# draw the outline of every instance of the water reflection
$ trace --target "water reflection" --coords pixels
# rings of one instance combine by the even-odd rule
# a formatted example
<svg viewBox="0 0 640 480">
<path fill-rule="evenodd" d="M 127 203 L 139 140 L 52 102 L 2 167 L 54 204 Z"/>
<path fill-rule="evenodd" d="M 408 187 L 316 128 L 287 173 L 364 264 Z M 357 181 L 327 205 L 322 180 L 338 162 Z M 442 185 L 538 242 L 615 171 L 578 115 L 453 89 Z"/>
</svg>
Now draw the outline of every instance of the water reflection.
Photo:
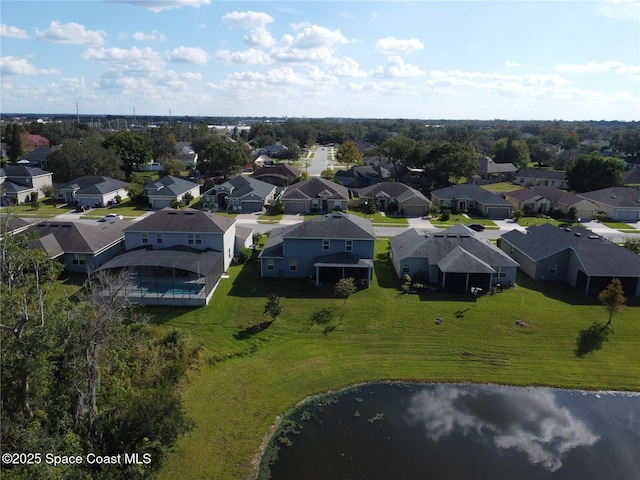
<svg viewBox="0 0 640 480">
<path fill-rule="evenodd" d="M 534 395 L 531 391 L 491 386 L 480 386 L 475 388 L 448 386 L 436 386 L 431 390 L 423 390 L 411 396 L 407 410 L 409 423 L 422 423 L 428 438 L 437 441 L 454 433 L 461 433 L 466 436 L 474 431 L 478 436 L 490 441 L 497 447 L 505 449 L 515 449 L 524 453 L 532 464 L 538 464 L 552 472 L 561 468 L 563 456 L 577 447 L 594 445 L 599 439 L 583 421 L 573 415 L 568 408 L 557 404 L 555 391 L 549 390 L 537 390 Z"/>
</svg>

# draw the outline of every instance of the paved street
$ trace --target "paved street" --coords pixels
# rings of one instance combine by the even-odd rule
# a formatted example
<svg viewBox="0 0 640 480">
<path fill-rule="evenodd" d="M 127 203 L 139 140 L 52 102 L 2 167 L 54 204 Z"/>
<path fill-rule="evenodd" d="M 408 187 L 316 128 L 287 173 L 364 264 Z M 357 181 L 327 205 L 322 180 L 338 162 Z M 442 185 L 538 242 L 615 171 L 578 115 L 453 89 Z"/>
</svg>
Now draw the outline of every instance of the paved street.
<svg viewBox="0 0 640 480">
<path fill-rule="evenodd" d="M 310 177 L 315 176 L 317 177 L 321 175 L 322 171 L 328 168 L 328 166 L 334 164 L 335 162 L 328 159 L 330 153 L 332 153 L 332 159 L 333 157 L 333 147 L 318 146 L 315 152 L 314 158 L 310 161 L 309 166 L 307 169 L 308 174 Z"/>
</svg>

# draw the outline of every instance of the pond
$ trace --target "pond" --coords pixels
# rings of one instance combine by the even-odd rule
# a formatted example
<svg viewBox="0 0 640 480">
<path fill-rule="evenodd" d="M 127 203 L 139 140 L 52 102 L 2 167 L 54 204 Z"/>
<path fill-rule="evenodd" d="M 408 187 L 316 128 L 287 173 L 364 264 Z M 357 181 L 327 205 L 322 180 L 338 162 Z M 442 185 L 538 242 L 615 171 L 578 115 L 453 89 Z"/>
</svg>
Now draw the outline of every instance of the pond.
<svg viewBox="0 0 640 480">
<path fill-rule="evenodd" d="M 626 392 L 588 392 L 541 388 L 525 388 L 488 385 L 469 385 L 385 383 L 359 386 L 331 395 L 315 398 L 294 410 L 283 422 L 280 430 L 271 441 L 263 458 L 259 478 L 320 480 L 347 479 L 387 480 L 392 479 L 493 479 L 600 479 L 635 480 L 640 478 L 640 395 Z"/>
</svg>

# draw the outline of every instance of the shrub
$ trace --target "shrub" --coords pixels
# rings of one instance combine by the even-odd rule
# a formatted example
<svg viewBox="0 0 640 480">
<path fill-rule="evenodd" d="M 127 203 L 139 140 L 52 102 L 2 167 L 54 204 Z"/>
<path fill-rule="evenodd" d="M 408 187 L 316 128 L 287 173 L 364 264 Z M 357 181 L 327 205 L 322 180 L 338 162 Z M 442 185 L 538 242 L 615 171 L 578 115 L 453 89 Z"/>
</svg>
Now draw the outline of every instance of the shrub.
<svg viewBox="0 0 640 480">
<path fill-rule="evenodd" d="M 603 222 L 607 220 L 607 214 L 603 212 L 598 212 L 596 216 L 596 218 L 599 222 Z"/>
<path fill-rule="evenodd" d="M 183 200 L 186 206 L 187 205 L 188 205 L 193 201 L 194 197 L 190 192 L 188 192 L 183 195 Z"/>
<path fill-rule="evenodd" d="M 238 262 L 239 264 L 243 264 L 247 262 L 250 259 L 252 255 L 252 250 L 249 248 L 245 247 L 241 249 L 240 249 L 238 253 Z"/>
<path fill-rule="evenodd" d="M 451 211 L 448 209 L 443 209 L 441 212 L 440 216 L 440 220 L 444 221 L 448 221 L 451 217 Z"/>
</svg>

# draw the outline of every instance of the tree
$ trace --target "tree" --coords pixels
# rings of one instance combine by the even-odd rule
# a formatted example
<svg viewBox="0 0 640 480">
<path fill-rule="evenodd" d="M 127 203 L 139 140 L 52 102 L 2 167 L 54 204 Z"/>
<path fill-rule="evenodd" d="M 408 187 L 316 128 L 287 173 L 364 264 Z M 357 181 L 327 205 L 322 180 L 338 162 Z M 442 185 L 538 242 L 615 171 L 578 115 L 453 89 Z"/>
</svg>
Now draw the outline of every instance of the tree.
<svg viewBox="0 0 640 480">
<path fill-rule="evenodd" d="M 624 165 L 620 160 L 613 158 L 608 158 L 601 156 L 598 152 L 594 152 L 588 155 L 580 155 L 573 166 L 566 171 L 566 176 L 569 189 L 579 193 L 582 192 L 593 191 L 616 186 L 621 183 L 624 169 Z"/>
<path fill-rule="evenodd" d="M 335 179 L 335 173 L 332 168 L 327 168 L 322 171 L 320 177 L 321 175 L 321 178 L 332 181 Z"/>
<path fill-rule="evenodd" d="M 610 144 L 614 151 L 618 153 L 622 153 L 631 156 L 636 156 L 640 155 L 640 128 L 628 128 L 614 132 L 612 136 Z"/>
<path fill-rule="evenodd" d="M 552 158 L 552 154 L 544 144 L 539 137 L 534 136 L 527 139 L 526 141 L 529 151 L 531 161 L 536 163 L 539 169 L 549 164 Z"/>
<path fill-rule="evenodd" d="M 362 159 L 362 154 L 355 143 L 355 142 L 350 141 L 344 143 L 337 149 L 336 156 L 337 161 L 344 164 L 349 165 L 357 164 L 361 163 Z"/>
<path fill-rule="evenodd" d="M 614 313 L 617 313 L 626 301 L 623 288 L 620 280 L 614 277 L 609 284 L 598 296 L 598 298 L 605 307 L 609 315 L 608 321 L 603 328 L 604 331 L 609 327 L 612 321 L 612 317 Z"/>
<path fill-rule="evenodd" d="M 220 177 L 226 179 L 245 165 L 249 160 L 249 153 L 243 144 L 237 143 L 217 142 L 209 145 L 199 156 L 199 169 L 202 175 Z"/>
<path fill-rule="evenodd" d="M 388 138 L 384 142 L 374 149 L 374 153 L 387 157 L 395 167 L 396 173 L 400 179 L 402 179 L 407 159 L 415 147 L 415 141 L 407 137 L 400 135 Z"/>
<path fill-rule="evenodd" d="M 348 277 L 346 278 L 342 278 L 335 284 L 334 288 L 334 292 L 337 297 L 344 299 L 344 304 L 346 304 L 347 298 L 357 291 L 357 288 L 355 284 L 355 279 L 352 277 Z"/>
<path fill-rule="evenodd" d="M 65 140 L 63 146 L 50 154 L 49 158 L 50 167 L 57 182 L 66 182 L 85 175 L 97 175 L 120 179 L 125 177 L 121 168 L 122 160 L 114 150 L 103 147 L 101 136 L 95 134 L 82 139 L 71 139 Z"/>
<path fill-rule="evenodd" d="M 530 160 L 529 150 L 527 144 L 524 140 L 514 140 L 510 135 L 509 137 L 498 139 L 491 147 L 493 159 L 496 163 L 511 163 L 518 168 L 526 168 Z"/>
<path fill-rule="evenodd" d="M 274 322 L 278 316 L 282 314 L 283 310 L 283 307 L 280 302 L 280 298 L 276 293 L 272 293 L 268 295 L 268 300 L 265 306 L 264 310 L 264 314 L 268 314 L 272 318 L 272 322 Z"/>
<path fill-rule="evenodd" d="M 144 134 L 128 131 L 113 133 L 107 136 L 103 143 L 103 147 L 112 149 L 119 155 L 122 161 L 122 166 L 128 179 L 131 176 L 132 172 L 138 170 L 142 166 L 153 160 L 153 152 L 151 148 L 147 143 Z"/>
<path fill-rule="evenodd" d="M 9 149 L 8 154 L 9 162 L 14 163 L 18 161 L 20 157 L 24 152 L 23 150 L 24 148 L 22 140 L 22 136 L 23 130 L 19 124 L 15 123 L 8 126 L 6 131 L 7 135 L 7 142 Z"/>
<path fill-rule="evenodd" d="M 151 129 L 146 139 L 147 143 L 152 151 L 153 157 L 155 159 L 168 159 L 175 154 L 176 139 L 168 125 L 164 124 L 158 128 Z"/>
<path fill-rule="evenodd" d="M 176 159 L 172 159 L 165 162 L 164 166 L 167 173 L 169 175 L 175 176 L 179 176 L 184 168 L 184 165 L 180 161 Z"/>
</svg>

